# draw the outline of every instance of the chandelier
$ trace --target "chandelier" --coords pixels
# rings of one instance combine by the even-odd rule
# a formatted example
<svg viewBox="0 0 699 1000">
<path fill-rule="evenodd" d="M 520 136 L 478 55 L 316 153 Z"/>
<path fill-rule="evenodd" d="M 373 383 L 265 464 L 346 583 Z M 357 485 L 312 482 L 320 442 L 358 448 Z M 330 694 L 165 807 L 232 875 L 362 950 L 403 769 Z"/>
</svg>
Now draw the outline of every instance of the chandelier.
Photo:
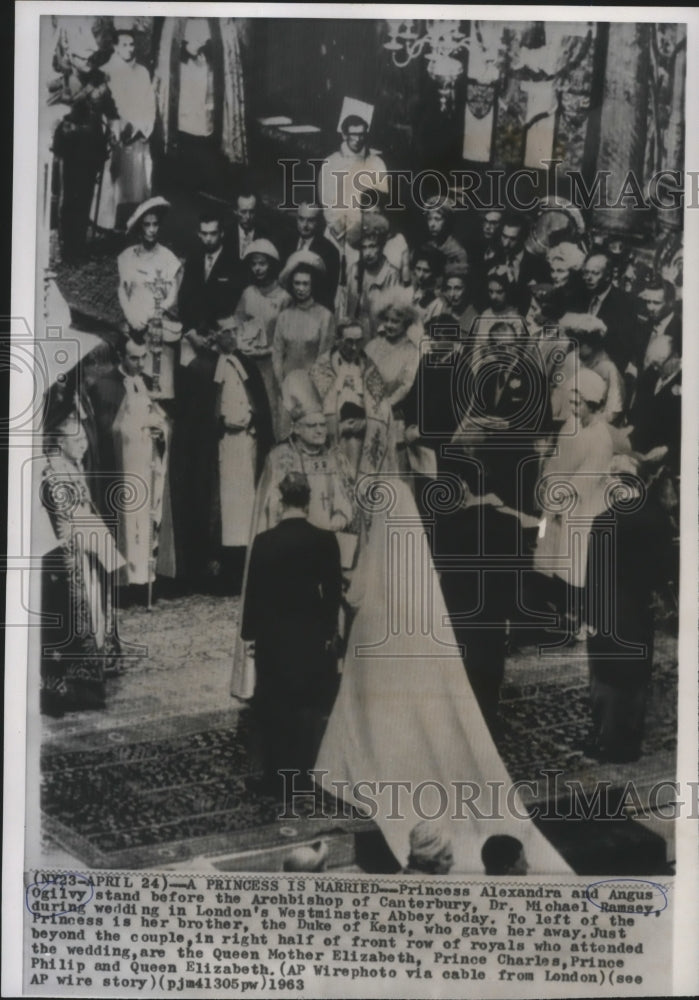
<svg viewBox="0 0 699 1000">
<path fill-rule="evenodd" d="M 403 68 L 421 55 L 425 56 L 428 74 L 438 85 L 441 112 L 447 111 L 453 104 L 455 83 L 463 70 L 462 63 L 453 56 L 468 47 L 468 38 L 460 31 L 460 21 L 438 20 L 408 21 L 387 21 L 389 38 L 383 47 L 392 53 L 392 61 L 396 67 Z"/>
</svg>

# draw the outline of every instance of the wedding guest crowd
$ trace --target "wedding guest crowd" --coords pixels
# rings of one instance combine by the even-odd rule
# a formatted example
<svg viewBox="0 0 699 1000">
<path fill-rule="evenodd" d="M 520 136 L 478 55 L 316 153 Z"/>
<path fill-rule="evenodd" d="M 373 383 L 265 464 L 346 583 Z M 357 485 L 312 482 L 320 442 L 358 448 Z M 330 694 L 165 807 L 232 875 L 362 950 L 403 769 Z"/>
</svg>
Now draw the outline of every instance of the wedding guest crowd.
<svg viewBox="0 0 699 1000">
<path fill-rule="evenodd" d="M 88 393 L 97 446 L 94 469 L 87 468 L 82 447 L 67 448 L 61 424 L 47 426 L 48 476 L 72 463 L 81 475 L 99 470 L 98 489 L 81 483 L 80 503 L 109 524 L 114 483 L 130 484 L 143 501 L 119 511 L 113 534 L 123 565 L 113 570 L 122 594 L 153 602 L 166 578 L 193 590 L 237 594 L 248 580 L 242 641 L 254 642 L 263 662 L 257 683 L 268 686 L 284 650 L 266 648 L 272 623 L 262 612 L 275 562 L 256 537 L 280 526 L 292 561 L 326 544 L 315 529 L 335 533 L 346 582 L 368 529 L 361 501 L 362 477 L 398 473 L 409 483 L 424 522 L 434 526 L 432 555 L 468 675 L 487 723 L 495 734 L 509 631 L 524 604 L 519 580 L 534 578 L 542 605 L 555 613 L 570 642 L 588 641 L 594 692 L 594 754 L 628 760 L 642 753 L 644 699 L 650 678 L 652 606 L 658 591 L 677 585 L 676 531 L 680 468 L 682 291 L 651 270 L 625 290 L 603 234 L 585 231 L 571 208 L 569 225 L 544 245 L 533 238 L 536 213 L 459 211 L 451 198 L 429 198 L 420 208 L 419 226 L 386 207 L 382 158 L 370 149 L 370 122 L 351 114 L 341 123 L 341 147 L 322 164 L 316 198 L 298 204 L 292 222 L 268 204 L 263 225 L 260 193 L 249 187 L 229 191 L 233 226 L 214 209 L 203 212 L 192 234 L 197 248 L 183 261 L 161 241 L 162 220 L 178 209 L 152 188 L 150 145 L 155 115 L 148 70 L 134 61 L 133 32 L 118 30 L 111 58 L 98 70 L 76 46 L 54 97 L 71 105 L 54 134 L 54 153 L 62 162 L 61 248 L 67 259 L 86 253 L 88 214 L 95 198 L 101 218 L 123 223 L 128 244 L 116 259 L 123 328 L 111 368 L 93 381 Z M 619 558 L 614 572 L 639 579 L 631 597 L 619 604 L 622 586 L 607 585 L 605 616 L 590 595 L 589 573 L 598 574 L 596 538 L 609 511 L 614 515 Z M 257 701 L 272 742 L 270 771 L 293 736 L 279 728 L 279 706 L 266 689 Z M 648 521 L 626 512 L 613 490 L 630 476 L 658 515 Z M 327 709 L 318 678 L 333 631 L 327 619 L 310 658 L 306 689 Z M 348 185 L 360 169 L 376 177 L 367 207 L 348 208 Z M 639 669 L 614 663 L 609 636 L 642 645 Z M 634 538 L 657 544 L 658 558 L 643 561 L 643 579 L 637 578 Z M 454 486 L 458 500 L 446 512 L 430 499 L 433 483 Z M 279 606 L 302 599 L 289 566 L 284 590 L 275 576 Z M 329 568 L 332 612 L 339 606 L 338 580 Z M 621 717 L 633 686 L 633 721 Z M 193 129 L 181 106 L 181 130 Z M 186 73 L 198 73 L 195 53 Z"/>
</svg>

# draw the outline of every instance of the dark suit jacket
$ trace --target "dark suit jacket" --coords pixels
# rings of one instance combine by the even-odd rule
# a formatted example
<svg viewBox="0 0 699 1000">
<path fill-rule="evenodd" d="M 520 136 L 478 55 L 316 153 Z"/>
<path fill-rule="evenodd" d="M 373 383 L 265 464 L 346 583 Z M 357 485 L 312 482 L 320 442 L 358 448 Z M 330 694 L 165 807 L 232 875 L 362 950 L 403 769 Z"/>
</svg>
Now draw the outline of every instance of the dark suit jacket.
<svg viewBox="0 0 699 1000">
<path fill-rule="evenodd" d="M 310 251 L 318 255 L 324 262 L 326 269 L 325 275 L 319 279 L 316 300 L 334 313 L 334 304 L 340 273 L 340 256 L 338 250 L 328 239 L 321 235 L 316 235 L 310 243 Z M 282 258 L 284 263 L 292 253 L 296 251 L 299 239 L 298 233 L 295 232 L 286 239 L 282 247 Z"/>
<path fill-rule="evenodd" d="M 520 265 L 518 279 L 513 288 L 513 303 L 524 316 L 531 302 L 530 284 L 550 281 L 550 274 L 546 259 L 529 253 L 525 249 Z M 487 303 L 487 274 L 493 268 L 507 265 L 507 258 L 500 249 L 494 257 L 483 263 L 475 276 L 474 286 L 481 290 L 477 293 L 480 305 L 484 308 Z"/>
<path fill-rule="evenodd" d="M 622 374 L 626 371 L 627 366 L 634 356 L 634 330 L 636 313 L 633 301 L 630 296 L 616 287 L 611 286 L 597 314 L 607 327 L 607 333 L 604 344 L 605 349 Z M 584 309 L 588 309 L 592 297 L 588 296 Z"/>
<path fill-rule="evenodd" d="M 631 359 L 640 374 L 641 373 L 645 356 L 651 336 L 655 327 L 654 323 L 645 322 L 640 319 L 636 322 L 633 332 L 633 341 L 634 353 Z M 682 337 L 682 316 L 674 309 L 672 316 L 664 331 L 667 336 L 675 340 Z"/>
<path fill-rule="evenodd" d="M 516 509 L 532 513 L 535 506 L 535 485 L 538 478 L 538 464 L 534 447 L 536 440 L 549 434 L 552 428 L 552 421 L 548 380 L 544 363 L 534 350 L 528 351 L 524 347 L 511 366 L 504 366 L 500 376 L 494 369 L 480 379 L 477 372 L 478 407 L 471 414 L 475 421 L 488 417 L 497 417 L 509 422 L 506 428 L 484 429 L 483 444 L 475 448 L 475 455 L 483 464 L 483 484 L 486 492 L 494 492 L 508 505 Z M 478 484 L 474 484 L 473 489 L 481 488 Z"/>
<path fill-rule="evenodd" d="M 264 238 L 270 240 L 279 251 L 279 237 L 270 226 L 268 219 L 263 220 L 256 219 L 254 230 L 254 240 L 260 239 Z M 236 261 L 240 261 L 240 252 L 238 226 L 236 221 L 229 227 L 227 227 L 225 240 L 229 247 Z"/>
<path fill-rule="evenodd" d="M 655 390 L 659 377 L 658 369 L 652 368 L 640 373 L 635 400 L 628 416 L 629 424 L 634 428 L 631 437 L 633 447 L 643 453 L 660 445 L 666 445 L 669 449 L 666 463 L 675 475 L 679 476 L 682 416 L 682 391 L 681 384 L 682 374 L 680 370 L 662 386 L 656 394 Z"/>
<path fill-rule="evenodd" d="M 413 425 L 418 426 L 423 444 L 434 449 L 439 461 L 441 457 L 441 446 L 450 442 L 463 416 L 459 403 L 458 387 L 466 381 L 469 356 L 464 345 L 445 340 L 443 345 L 422 355 L 414 383 L 400 405 L 406 427 Z"/>
<path fill-rule="evenodd" d="M 255 538 L 250 558 L 242 621 L 242 638 L 255 641 L 257 675 L 256 700 L 302 699 L 307 703 L 324 702 L 327 688 L 334 680 L 331 661 L 324 647 L 336 632 L 341 593 L 341 569 L 338 543 L 333 533 L 317 528 L 302 518 L 290 518 Z"/>
<path fill-rule="evenodd" d="M 224 241 L 220 254 L 215 263 L 208 278 L 204 278 L 204 250 L 199 250 L 187 259 L 184 267 L 178 302 L 179 313 L 185 332 L 194 328 L 199 332 L 205 333 L 219 319 L 230 315 L 235 311 L 243 286 L 243 268 L 237 257 L 236 249 L 229 242 Z"/>
</svg>

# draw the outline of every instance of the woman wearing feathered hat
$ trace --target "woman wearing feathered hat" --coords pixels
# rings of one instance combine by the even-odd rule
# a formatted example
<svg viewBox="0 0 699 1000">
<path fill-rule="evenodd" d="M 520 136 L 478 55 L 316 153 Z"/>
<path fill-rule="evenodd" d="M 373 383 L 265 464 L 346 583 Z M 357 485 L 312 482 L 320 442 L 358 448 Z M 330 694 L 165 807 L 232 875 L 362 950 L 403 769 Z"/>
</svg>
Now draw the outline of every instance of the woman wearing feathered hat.
<svg viewBox="0 0 699 1000">
<path fill-rule="evenodd" d="M 376 331 L 377 320 L 376 311 L 384 292 L 400 283 L 400 272 L 387 260 L 384 250 L 390 229 L 388 221 L 384 216 L 376 213 L 368 213 L 363 216 L 361 222 L 348 237 L 350 244 L 359 250 L 359 259 L 350 267 L 348 279 L 347 315 L 354 319 L 362 318 L 371 329 L 373 335 Z"/>
<path fill-rule="evenodd" d="M 169 317 L 169 311 L 175 304 L 182 275 L 182 264 L 172 251 L 158 242 L 161 221 L 170 206 L 163 197 L 156 196 L 142 203 L 127 221 L 127 232 L 134 235 L 136 242 L 121 253 L 117 260 L 119 276 L 118 298 L 132 337 L 148 345 L 148 356 L 145 374 L 158 377 L 159 386 L 154 389 L 153 395 L 161 401 L 174 400 L 175 343 L 181 339 L 181 324 Z"/>
</svg>

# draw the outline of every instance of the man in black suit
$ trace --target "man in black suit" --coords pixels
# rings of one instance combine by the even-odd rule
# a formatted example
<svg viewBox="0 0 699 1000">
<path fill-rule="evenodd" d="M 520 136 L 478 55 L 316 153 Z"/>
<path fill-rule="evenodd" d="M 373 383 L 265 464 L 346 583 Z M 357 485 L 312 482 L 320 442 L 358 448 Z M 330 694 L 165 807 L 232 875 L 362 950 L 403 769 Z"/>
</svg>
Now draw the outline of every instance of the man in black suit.
<svg viewBox="0 0 699 1000">
<path fill-rule="evenodd" d="M 607 326 L 607 336 L 605 340 L 605 349 L 621 373 L 625 373 L 634 356 L 634 333 L 635 311 L 632 299 L 625 293 L 612 285 L 613 265 L 611 257 L 603 251 L 594 250 L 585 260 L 582 271 L 582 278 L 587 294 L 586 312 L 599 317 Z"/>
<path fill-rule="evenodd" d="M 521 218 L 514 216 L 504 219 L 493 265 L 505 265 L 511 273 L 514 286 L 514 303 L 524 316 L 529 307 L 531 298 L 530 284 L 547 281 L 550 276 L 545 258 L 529 253 L 525 248 L 525 223 Z"/>
<path fill-rule="evenodd" d="M 203 214 L 199 221 L 198 235 L 199 247 L 186 261 L 178 298 L 179 315 L 183 325 L 186 340 L 191 330 L 204 337 L 208 334 L 215 321 L 233 313 L 238 302 L 240 280 L 239 275 L 240 263 L 235 247 L 228 239 L 224 239 L 222 219 L 216 214 Z M 190 342 L 196 350 L 198 343 L 195 339 Z"/>
<path fill-rule="evenodd" d="M 272 238 L 268 228 L 260 223 L 258 196 L 253 191 L 242 191 L 236 198 L 234 213 L 237 223 L 227 235 L 227 242 L 230 247 L 233 257 L 239 264 L 241 268 L 241 274 L 247 274 L 242 264 L 246 250 L 253 241 L 262 238 Z"/>
<path fill-rule="evenodd" d="M 309 250 L 319 256 L 325 264 L 325 274 L 320 276 L 317 301 L 333 312 L 340 271 L 340 257 L 337 248 L 319 231 L 323 222 L 322 207 L 302 202 L 298 207 L 296 217 L 296 234 L 286 242 L 282 249 L 282 256 L 285 262 L 291 254 L 299 250 Z"/>
<path fill-rule="evenodd" d="M 651 365 L 663 338 L 674 341 L 681 337 L 681 317 L 676 308 L 676 292 L 672 284 L 657 275 L 649 278 L 637 296 L 638 308 L 638 320 L 635 333 L 635 354 L 629 367 L 629 375 L 638 378 Z"/>
<path fill-rule="evenodd" d="M 333 649 L 341 597 L 341 569 L 339 547 L 334 534 L 311 525 L 307 519 L 311 487 L 304 473 L 289 472 L 279 485 L 283 509 L 279 525 L 255 537 L 250 557 L 241 632 L 242 638 L 254 648 L 256 683 L 253 706 L 263 746 L 264 776 L 256 789 L 274 796 L 310 785 L 309 769 L 313 767 L 325 723 L 336 694 L 337 680 Z M 302 774 L 286 784 L 278 771 L 297 768 Z"/>
<path fill-rule="evenodd" d="M 184 332 L 180 350 L 180 361 L 176 383 L 176 411 L 172 463 L 173 499 L 180 572 L 195 588 L 203 585 L 212 549 L 210 535 L 215 466 L 218 444 L 214 374 L 219 355 L 216 339 L 217 321 L 233 315 L 241 292 L 241 266 L 234 249 L 223 237 L 223 223 L 217 215 L 201 215 L 198 231 L 199 248 L 186 260 L 178 301 L 179 313 Z"/>
</svg>

